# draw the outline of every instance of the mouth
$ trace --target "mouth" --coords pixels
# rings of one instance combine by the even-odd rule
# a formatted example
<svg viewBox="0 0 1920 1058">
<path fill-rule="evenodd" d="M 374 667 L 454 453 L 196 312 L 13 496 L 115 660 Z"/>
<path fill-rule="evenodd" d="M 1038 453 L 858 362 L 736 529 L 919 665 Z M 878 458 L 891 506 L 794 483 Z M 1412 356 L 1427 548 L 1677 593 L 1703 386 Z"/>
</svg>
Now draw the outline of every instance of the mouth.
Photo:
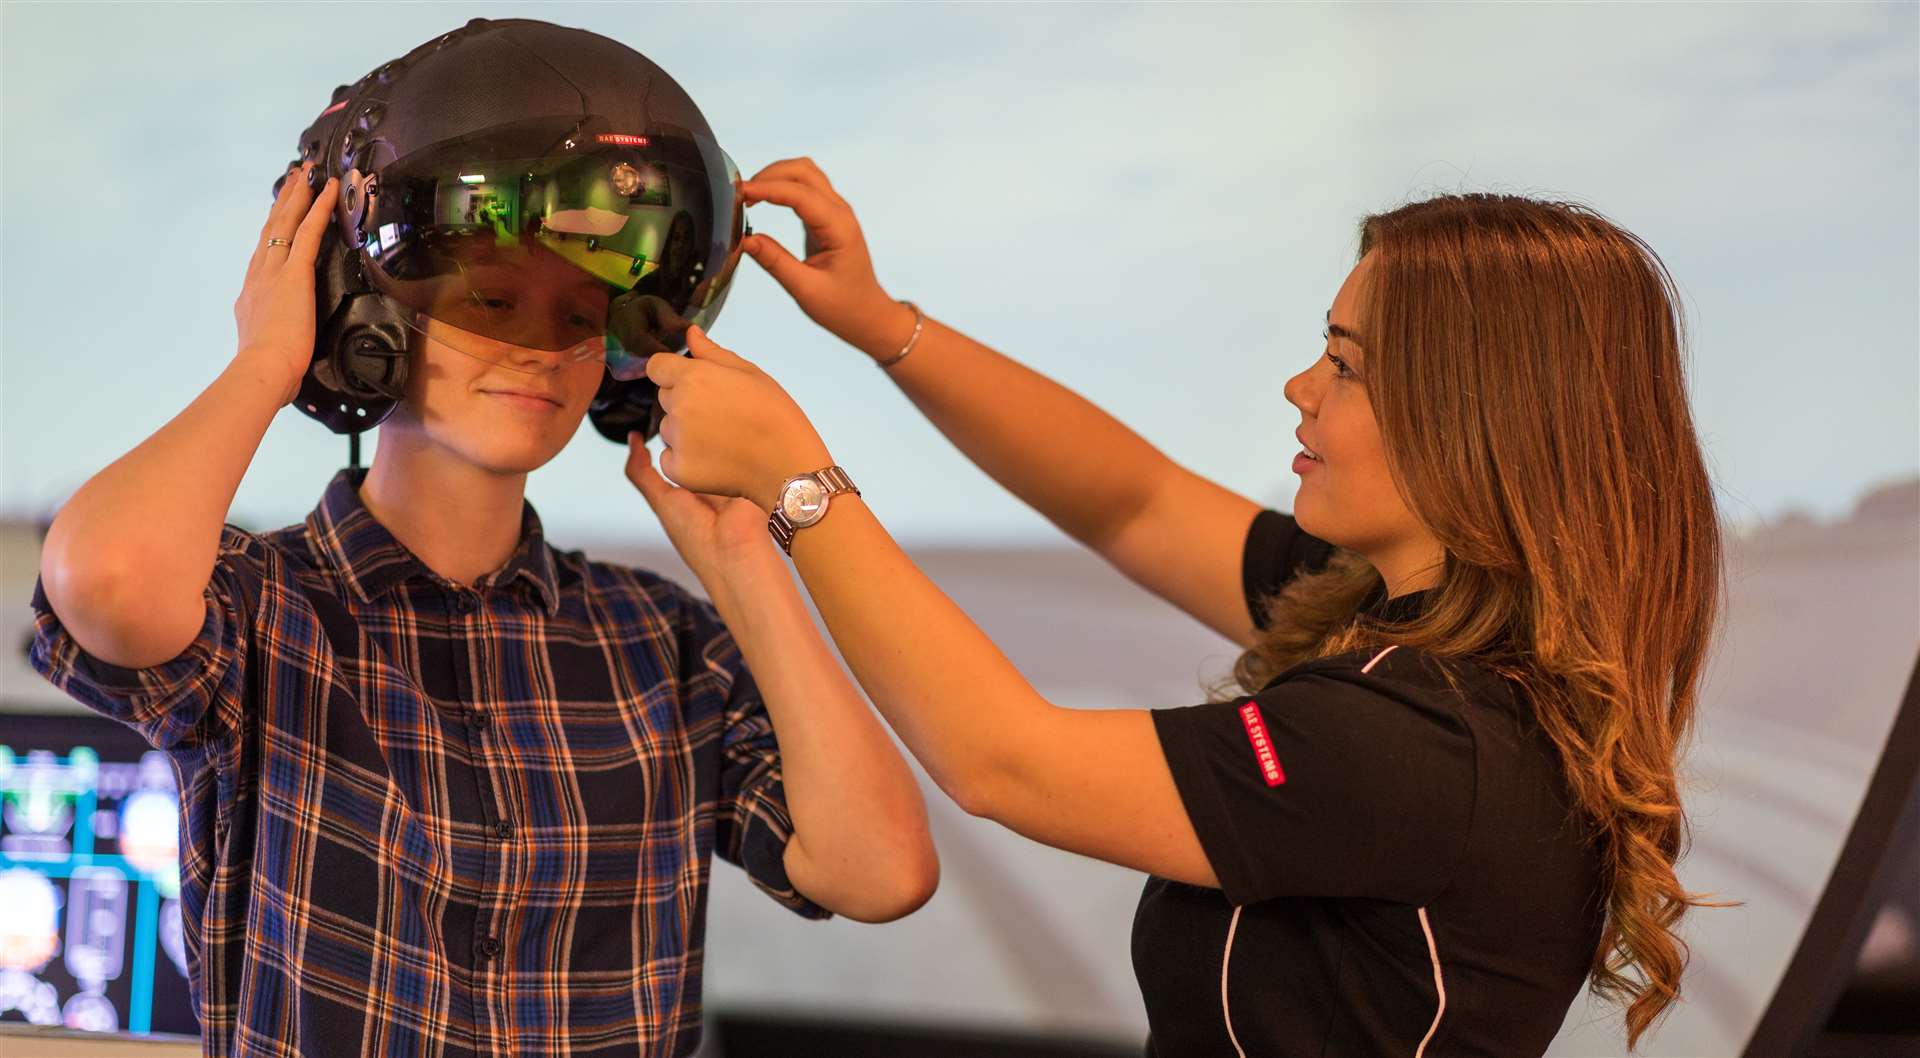
<svg viewBox="0 0 1920 1058">
<path fill-rule="evenodd" d="M 1322 457 L 1305 443 L 1304 439 L 1296 432 L 1296 439 L 1300 441 L 1303 454 L 1309 459 L 1316 462 L 1323 462 Z"/>
<path fill-rule="evenodd" d="M 485 394 L 497 397 L 515 405 L 532 408 L 560 408 L 560 402 L 555 398 L 542 394 L 511 390 L 482 390 Z"/>
</svg>

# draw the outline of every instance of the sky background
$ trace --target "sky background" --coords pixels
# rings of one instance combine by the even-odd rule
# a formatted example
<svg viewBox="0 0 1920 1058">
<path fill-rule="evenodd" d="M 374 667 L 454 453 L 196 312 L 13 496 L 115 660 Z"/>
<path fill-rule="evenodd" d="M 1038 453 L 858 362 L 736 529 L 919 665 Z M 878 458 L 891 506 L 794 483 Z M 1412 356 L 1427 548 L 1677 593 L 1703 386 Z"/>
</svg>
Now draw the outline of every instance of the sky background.
<svg viewBox="0 0 1920 1058">
<path fill-rule="evenodd" d="M 1916 156 L 1920 58 L 1915 5 L 1084 6 L 104 5 L 8 3 L 0 13 L 0 516 L 36 517 L 184 408 L 234 354 L 233 304 L 276 177 L 295 152 L 295 138 L 342 84 L 475 15 L 538 17 L 615 37 L 661 63 L 697 100 L 724 146 L 749 173 L 780 157 L 812 155 L 859 213 L 886 289 L 1083 393 L 1193 470 L 1282 510 L 1292 505 L 1295 411 L 1281 385 L 1320 353 L 1323 314 L 1352 262 L 1360 218 L 1439 191 L 1488 190 L 1579 200 L 1649 241 L 1679 281 L 1692 334 L 1691 399 L 1726 518 L 1745 525 L 1795 508 L 1825 519 L 1845 513 L 1863 490 L 1920 468 Z M 784 382 L 897 537 L 988 545 L 1058 540 L 1056 530 L 967 463 L 861 355 L 815 327 L 749 260 L 713 333 Z M 528 493 L 560 546 L 665 539 L 622 472 L 623 452 L 584 426 L 565 452 L 530 477 Z M 299 521 L 346 458 L 347 440 L 284 408 L 237 495 L 230 519 L 256 529 Z M 798 220 L 762 205 L 753 223 L 797 249 Z"/>
</svg>

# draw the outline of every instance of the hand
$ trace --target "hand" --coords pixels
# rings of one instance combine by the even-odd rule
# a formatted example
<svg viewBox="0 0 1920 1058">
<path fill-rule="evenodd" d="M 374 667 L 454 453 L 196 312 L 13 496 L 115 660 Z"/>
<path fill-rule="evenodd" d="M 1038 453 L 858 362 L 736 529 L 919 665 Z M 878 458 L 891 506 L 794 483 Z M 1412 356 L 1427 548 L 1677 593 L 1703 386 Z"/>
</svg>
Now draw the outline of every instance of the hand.
<svg viewBox="0 0 1920 1058">
<path fill-rule="evenodd" d="M 776 161 L 739 186 L 746 204 L 764 201 L 790 207 L 805 224 L 805 261 L 799 260 L 767 234 L 756 233 L 743 240 L 744 251 L 788 292 L 807 316 L 830 332 L 877 359 L 895 353 L 910 336 L 915 318 L 912 310 L 890 298 L 878 283 L 860 226 L 849 204 L 835 192 L 824 173 L 808 158 Z"/>
<path fill-rule="evenodd" d="M 770 514 L 782 482 L 794 475 L 823 468 L 833 462 L 825 446 L 800 408 L 776 381 L 747 360 L 712 342 L 698 326 L 687 329 L 689 356 L 658 352 L 647 359 L 646 374 L 659 388 L 659 406 L 665 415 L 658 432 L 666 447 L 660 458 L 660 471 L 672 481 L 694 491 L 717 496 L 744 497 Z"/>
<path fill-rule="evenodd" d="M 625 467 L 626 477 L 636 486 L 665 529 L 671 543 L 712 596 L 732 582 L 762 583 L 751 576 L 754 563 L 781 564 L 776 545 L 767 527 L 767 513 L 754 503 L 743 499 L 698 493 L 669 483 L 651 464 L 649 451 L 640 432 L 628 433 L 629 454 Z M 741 582 L 728 579 L 733 575 L 745 575 Z"/>
<path fill-rule="evenodd" d="M 312 163 L 290 171 L 256 241 L 241 291 L 233 306 L 239 338 L 237 358 L 256 358 L 286 383 L 283 403 L 293 401 L 312 358 L 316 337 L 315 302 L 315 263 L 322 235 L 338 193 L 338 179 L 330 179 L 317 195 L 307 187 L 306 174 Z M 292 245 L 266 246 L 269 237 L 292 239 Z"/>
</svg>

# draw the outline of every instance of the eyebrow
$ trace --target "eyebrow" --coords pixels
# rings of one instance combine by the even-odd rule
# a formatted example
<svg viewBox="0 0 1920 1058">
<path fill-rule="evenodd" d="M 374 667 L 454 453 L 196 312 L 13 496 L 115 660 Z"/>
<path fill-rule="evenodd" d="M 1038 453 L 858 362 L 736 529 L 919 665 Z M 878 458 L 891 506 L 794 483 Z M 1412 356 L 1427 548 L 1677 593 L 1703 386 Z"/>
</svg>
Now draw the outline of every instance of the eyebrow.
<svg viewBox="0 0 1920 1058">
<path fill-rule="evenodd" d="M 1354 333 L 1339 325 L 1332 324 L 1330 318 L 1330 310 L 1328 310 L 1326 328 L 1328 336 L 1335 338 L 1343 338 L 1364 349 L 1362 344 Z"/>
</svg>

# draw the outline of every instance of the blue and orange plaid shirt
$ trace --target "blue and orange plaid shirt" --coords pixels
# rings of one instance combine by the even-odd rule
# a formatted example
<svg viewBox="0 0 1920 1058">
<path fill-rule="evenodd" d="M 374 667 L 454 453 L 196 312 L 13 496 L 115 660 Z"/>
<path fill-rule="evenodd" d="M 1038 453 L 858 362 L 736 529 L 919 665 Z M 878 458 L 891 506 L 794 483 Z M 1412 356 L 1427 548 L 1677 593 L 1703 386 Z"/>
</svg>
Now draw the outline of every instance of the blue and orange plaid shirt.
<svg viewBox="0 0 1920 1058">
<path fill-rule="evenodd" d="M 828 916 L 791 887 L 781 859 L 791 831 L 773 728 L 736 645 L 710 604 L 661 576 L 551 548 L 530 503 L 523 503 L 521 544 L 506 565 L 467 588 L 430 571 L 367 512 L 356 491 L 366 470 L 340 470 L 305 523 L 259 535 L 224 526 L 199 637 L 176 659 L 135 671 L 87 655 L 60 624 L 36 581 L 31 665 L 77 701 L 133 727 L 172 759 L 181 792 L 181 896 L 195 1006 L 207 1055 L 686 1055 L 699 1043 L 704 918 L 711 853 L 741 866 L 758 886 L 804 917 Z"/>
</svg>

